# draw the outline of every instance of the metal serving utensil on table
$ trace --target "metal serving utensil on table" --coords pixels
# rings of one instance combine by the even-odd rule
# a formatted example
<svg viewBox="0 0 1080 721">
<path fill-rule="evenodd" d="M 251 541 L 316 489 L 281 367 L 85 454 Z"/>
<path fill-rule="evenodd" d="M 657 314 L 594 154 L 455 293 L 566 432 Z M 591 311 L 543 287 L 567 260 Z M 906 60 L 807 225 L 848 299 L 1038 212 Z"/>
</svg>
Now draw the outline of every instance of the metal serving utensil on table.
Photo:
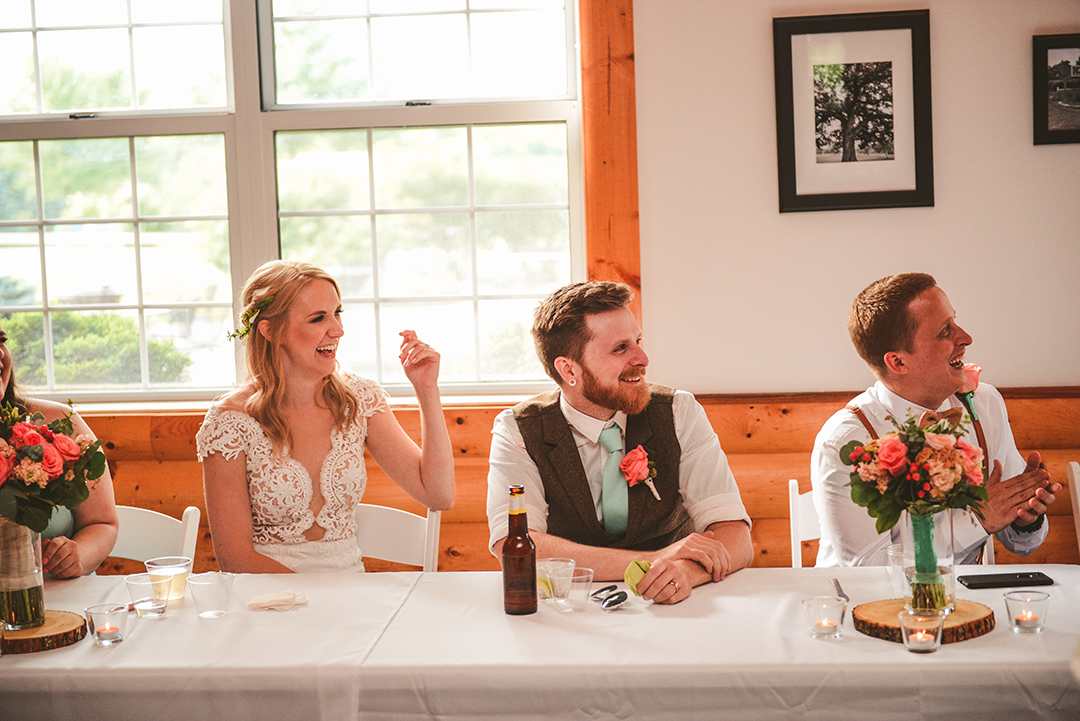
<svg viewBox="0 0 1080 721">
<path fill-rule="evenodd" d="M 831 578 L 832 582 L 836 591 L 836 595 L 844 600 L 845 604 L 844 611 L 841 616 L 841 624 L 843 624 L 844 618 L 846 615 L 846 604 L 850 603 L 850 598 L 848 596 L 843 590 L 838 578 Z"/>
</svg>

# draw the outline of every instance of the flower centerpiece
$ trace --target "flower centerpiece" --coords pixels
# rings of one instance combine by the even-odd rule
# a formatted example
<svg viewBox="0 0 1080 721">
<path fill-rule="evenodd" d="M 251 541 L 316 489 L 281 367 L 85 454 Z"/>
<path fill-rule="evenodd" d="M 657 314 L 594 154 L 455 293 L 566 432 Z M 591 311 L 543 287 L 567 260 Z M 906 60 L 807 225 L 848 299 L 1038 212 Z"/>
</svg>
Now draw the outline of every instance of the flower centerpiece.
<svg viewBox="0 0 1080 721">
<path fill-rule="evenodd" d="M 912 416 L 901 423 L 891 416 L 887 417 L 896 430 L 868 443 L 852 441 L 839 450 L 842 463 L 853 467 L 849 484 L 853 501 L 864 508 L 877 520 L 876 529 L 880 533 L 890 530 L 907 510 L 910 517 L 914 550 L 914 573 L 912 577 L 910 607 L 931 610 L 950 609 L 953 605 L 939 566 L 934 544 L 934 514 L 951 509 L 970 509 L 982 519 L 981 504 L 987 500 L 982 467 L 983 452 L 960 439 L 967 431 L 962 409 L 958 408 L 939 414 L 927 411 L 917 419 Z"/>
<path fill-rule="evenodd" d="M 106 466 L 105 456 L 100 450 L 101 441 L 85 435 L 75 435 L 70 413 L 47 424 L 39 412 L 23 418 L 17 409 L 5 403 L 0 408 L 0 621 L 12 630 L 35 627 L 44 623 L 43 581 L 41 564 L 40 533 L 45 530 L 55 509 L 60 505 L 73 509 L 89 497 L 90 489 L 103 474 Z"/>
</svg>

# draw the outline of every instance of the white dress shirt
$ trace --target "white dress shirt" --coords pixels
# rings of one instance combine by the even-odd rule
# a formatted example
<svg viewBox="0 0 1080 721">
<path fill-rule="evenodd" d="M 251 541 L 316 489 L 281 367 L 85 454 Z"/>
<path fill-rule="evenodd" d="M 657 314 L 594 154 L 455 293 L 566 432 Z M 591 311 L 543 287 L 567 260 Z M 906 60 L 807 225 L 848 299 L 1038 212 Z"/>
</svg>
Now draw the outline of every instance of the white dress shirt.
<svg viewBox="0 0 1080 721">
<path fill-rule="evenodd" d="M 890 544 L 899 542 L 899 523 L 887 533 L 878 534 L 875 527 L 876 520 L 851 499 L 850 479 L 851 467 L 844 465 L 838 451 L 851 440 L 870 441 L 867 430 L 852 412 L 841 409 L 827 421 L 815 440 L 811 461 L 811 476 L 814 502 L 822 527 L 816 566 L 888 565 L 887 549 Z M 1004 480 L 1024 472 L 1026 461 L 1016 448 L 1003 399 L 995 387 L 982 383 L 975 392 L 974 405 L 983 429 L 989 454 L 988 465 L 992 471 L 994 459 L 1002 463 Z M 895 430 L 886 417 L 891 415 L 900 421 L 928 410 L 940 411 L 964 406 L 957 397 L 951 395 L 939 409 L 926 409 L 895 394 L 880 381 L 848 403 L 860 408 L 880 437 Z M 952 510 L 954 530 L 954 556 L 957 563 L 973 563 L 988 535 L 971 511 Z M 1008 526 L 995 536 L 1013 553 L 1028 555 L 1039 547 L 1048 532 L 1048 518 L 1039 530 L 1032 533 L 1019 533 Z M 968 432 L 962 439 L 975 447 L 979 445 L 973 425 L 968 421 Z"/>
<path fill-rule="evenodd" d="M 751 524 L 725 455 L 702 407 L 690 393 L 676 390 L 673 399 L 674 428 L 681 447 L 680 466 L 680 490 L 683 502 L 696 532 L 703 532 L 711 523 L 738 520 Z M 525 485 L 525 503 L 530 531 L 546 532 L 548 511 L 545 489 L 537 468 L 527 451 L 512 410 L 508 408 L 497 416 L 494 424 L 489 464 L 487 509 L 490 535 L 489 548 L 497 555 L 496 543 L 508 533 L 509 484 Z M 597 517 L 602 523 L 601 493 L 603 485 L 603 469 L 609 452 L 599 443 L 600 432 L 613 423 L 619 423 L 625 444 L 626 413 L 620 412 L 606 422 L 576 411 L 560 394 L 560 409 L 570 425 L 594 500 Z"/>
</svg>

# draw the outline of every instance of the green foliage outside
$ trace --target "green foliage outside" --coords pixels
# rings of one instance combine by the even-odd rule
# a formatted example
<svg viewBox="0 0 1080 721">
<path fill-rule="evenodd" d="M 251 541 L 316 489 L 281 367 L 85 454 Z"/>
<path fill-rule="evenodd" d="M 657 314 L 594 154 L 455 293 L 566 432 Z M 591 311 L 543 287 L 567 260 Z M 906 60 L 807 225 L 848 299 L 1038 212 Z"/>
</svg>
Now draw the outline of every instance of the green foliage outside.
<svg viewBox="0 0 1080 721">
<path fill-rule="evenodd" d="M 140 383 L 141 375 L 138 328 L 134 319 L 107 312 L 82 313 L 72 312 L 52 313 L 53 347 L 55 383 L 58 388 L 129 385 Z M 41 388 L 47 385 L 44 340 L 44 326 L 38 313 L 18 313 L 3 322 L 14 358 L 18 382 L 25 388 Z M 187 354 L 176 349 L 172 340 L 148 340 L 150 380 L 155 383 L 180 382 L 192 361 Z"/>
</svg>

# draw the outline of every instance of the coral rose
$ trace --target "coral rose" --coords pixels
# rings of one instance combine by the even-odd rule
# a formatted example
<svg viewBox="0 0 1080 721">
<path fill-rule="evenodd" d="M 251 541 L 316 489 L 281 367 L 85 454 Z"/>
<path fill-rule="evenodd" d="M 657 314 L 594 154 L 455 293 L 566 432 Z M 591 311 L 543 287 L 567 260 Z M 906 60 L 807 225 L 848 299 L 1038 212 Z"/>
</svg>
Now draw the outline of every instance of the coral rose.
<svg viewBox="0 0 1080 721">
<path fill-rule="evenodd" d="M 52 479 L 58 477 L 63 471 L 64 459 L 56 448 L 51 443 L 43 442 L 42 444 L 43 456 L 41 462 L 41 469 Z"/>
<path fill-rule="evenodd" d="M 907 448 L 894 432 L 882 437 L 878 447 L 877 454 L 878 464 L 888 473 L 895 476 L 904 471 L 908 467 Z"/>
<path fill-rule="evenodd" d="M 81 456 L 82 450 L 77 443 L 67 436 L 58 433 L 53 436 L 52 444 L 65 462 L 78 460 Z"/>
<path fill-rule="evenodd" d="M 983 453 L 981 449 L 973 446 L 963 441 L 957 441 L 956 447 L 963 455 L 965 473 L 968 477 L 971 485 L 981 485 L 984 480 L 982 469 Z"/>
<path fill-rule="evenodd" d="M 7 481 L 12 469 L 12 461 L 5 455 L 0 453 L 0 487 Z"/>
<path fill-rule="evenodd" d="M 629 486 L 633 487 L 636 483 L 649 477 L 648 457 L 646 452 L 640 444 L 637 447 L 626 454 L 620 464 L 620 469 L 624 474 Z"/>
<path fill-rule="evenodd" d="M 972 363 L 968 363 L 963 366 L 966 377 L 965 382 L 959 392 L 964 393 L 971 392 L 977 389 L 979 381 L 979 376 L 982 371 L 981 367 Z"/>
<path fill-rule="evenodd" d="M 33 425 L 23 422 L 15 424 L 12 428 L 11 445 L 17 449 L 21 449 L 27 446 L 43 445 L 46 441 Z"/>
</svg>

